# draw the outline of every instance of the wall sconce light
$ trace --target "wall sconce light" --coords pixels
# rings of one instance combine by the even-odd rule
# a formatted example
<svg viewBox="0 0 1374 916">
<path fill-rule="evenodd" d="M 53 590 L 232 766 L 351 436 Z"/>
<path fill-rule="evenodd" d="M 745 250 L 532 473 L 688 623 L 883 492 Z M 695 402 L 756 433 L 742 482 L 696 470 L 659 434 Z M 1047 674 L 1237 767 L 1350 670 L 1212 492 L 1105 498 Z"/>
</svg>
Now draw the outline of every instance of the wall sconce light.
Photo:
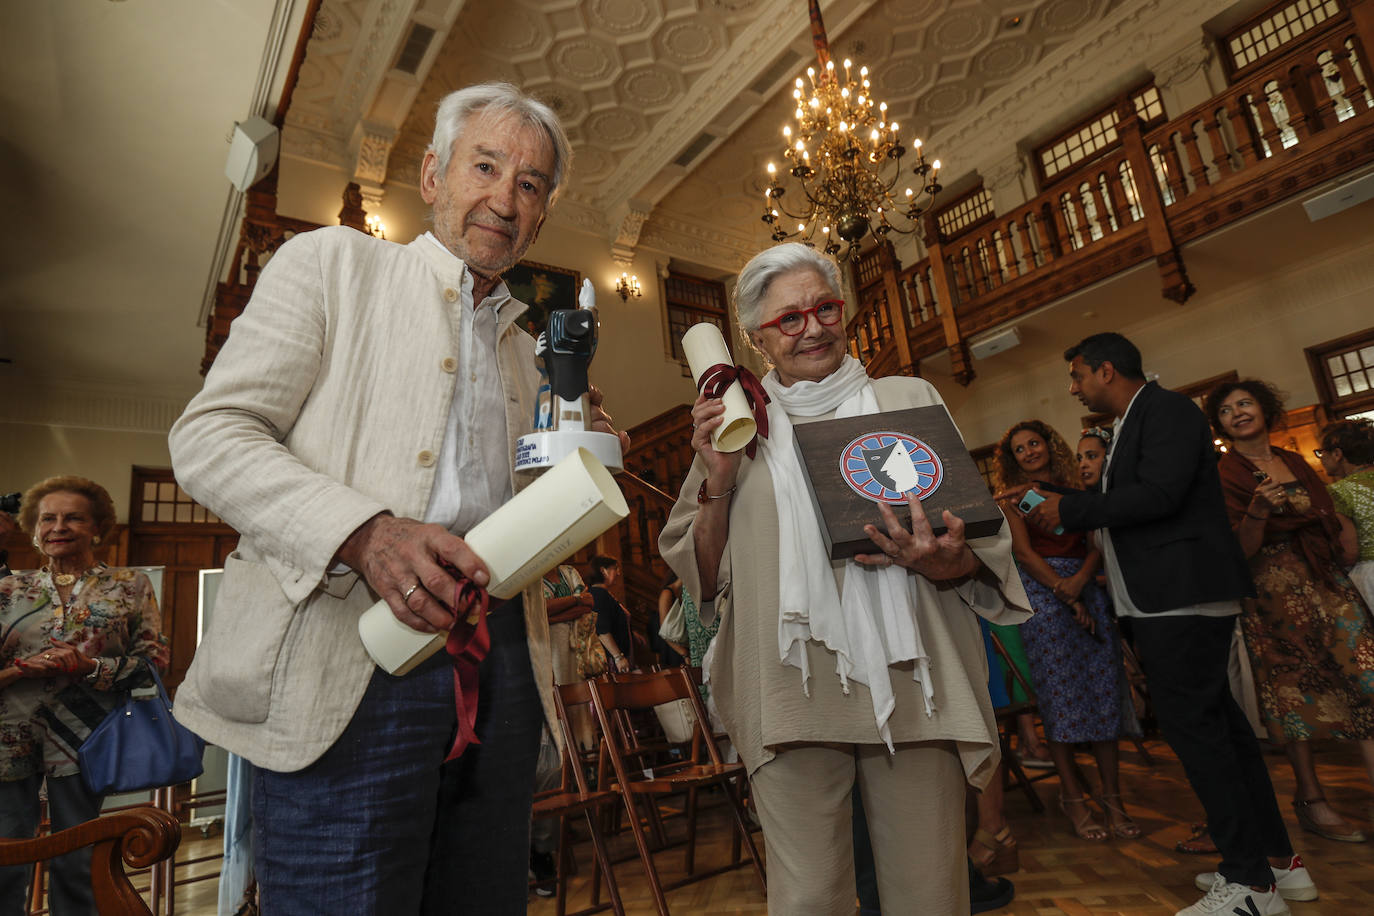
<svg viewBox="0 0 1374 916">
<path fill-rule="evenodd" d="M 386 228 L 379 215 L 375 214 L 368 214 L 365 219 L 365 225 L 367 230 L 372 236 L 383 239 L 386 239 Z"/>
<path fill-rule="evenodd" d="M 628 301 L 631 296 L 635 298 L 642 298 L 642 291 L 640 283 L 637 276 L 633 276 L 622 273 L 616 283 L 615 290 L 624 301 Z"/>
</svg>

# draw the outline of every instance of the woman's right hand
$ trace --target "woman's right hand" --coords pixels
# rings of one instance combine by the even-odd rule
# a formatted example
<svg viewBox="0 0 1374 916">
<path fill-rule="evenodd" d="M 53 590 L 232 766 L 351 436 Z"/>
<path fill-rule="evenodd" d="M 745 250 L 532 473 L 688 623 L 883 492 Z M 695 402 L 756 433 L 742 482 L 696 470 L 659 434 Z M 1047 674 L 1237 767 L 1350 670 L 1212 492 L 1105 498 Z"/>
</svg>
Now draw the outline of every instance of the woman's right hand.
<svg viewBox="0 0 1374 916">
<path fill-rule="evenodd" d="M 693 431 L 691 445 L 701 458 L 707 472 L 708 488 L 714 496 L 734 486 L 744 454 L 744 449 L 729 453 L 723 453 L 716 450 L 712 440 L 712 432 L 723 423 L 725 408 L 722 400 L 699 394 L 692 408 Z"/>
<path fill-rule="evenodd" d="M 1248 508 L 1247 512 L 1254 516 L 1266 516 L 1281 509 L 1288 501 L 1287 492 L 1282 485 L 1274 481 L 1272 477 L 1267 476 L 1257 485 Z"/>
</svg>

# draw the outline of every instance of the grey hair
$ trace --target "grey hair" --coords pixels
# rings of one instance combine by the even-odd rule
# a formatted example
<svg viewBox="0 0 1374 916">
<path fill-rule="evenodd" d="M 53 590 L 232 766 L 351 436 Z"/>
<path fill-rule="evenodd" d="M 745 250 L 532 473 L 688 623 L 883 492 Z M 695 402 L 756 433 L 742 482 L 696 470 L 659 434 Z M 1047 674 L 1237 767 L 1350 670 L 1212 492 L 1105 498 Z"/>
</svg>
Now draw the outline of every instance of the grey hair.
<svg viewBox="0 0 1374 916">
<path fill-rule="evenodd" d="M 773 281 L 782 274 L 802 269 L 811 270 L 820 276 L 837 298 L 842 294 L 839 271 L 835 262 L 814 249 L 803 244 L 792 242 L 768 248 L 751 258 L 739 274 L 735 289 L 735 310 L 738 323 L 745 333 L 758 330 L 761 303 Z"/>
<path fill-rule="evenodd" d="M 563 180 L 571 166 L 573 154 L 570 142 L 556 113 L 544 103 L 526 94 L 510 83 L 494 82 L 469 86 L 446 95 L 438 106 L 434 134 L 428 150 L 437 157 L 439 176 L 446 174 L 454 143 L 461 134 L 471 116 L 477 112 L 512 115 L 528 126 L 543 130 L 548 138 L 554 154 L 554 167 L 548 198 L 549 205 L 556 199 Z"/>
</svg>

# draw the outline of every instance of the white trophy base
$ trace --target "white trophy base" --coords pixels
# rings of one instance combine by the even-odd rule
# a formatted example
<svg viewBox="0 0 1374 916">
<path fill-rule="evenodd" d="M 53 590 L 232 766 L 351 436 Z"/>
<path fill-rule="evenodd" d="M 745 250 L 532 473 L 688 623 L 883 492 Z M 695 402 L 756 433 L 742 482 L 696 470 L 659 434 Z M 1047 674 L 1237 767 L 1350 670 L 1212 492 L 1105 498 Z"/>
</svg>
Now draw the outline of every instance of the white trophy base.
<svg viewBox="0 0 1374 916">
<path fill-rule="evenodd" d="M 580 448 L 588 451 L 605 467 L 613 472 L 623 470 L 623 460 L 619 436 L 607 433 L 578 430 L 552 430 L 527 434 L 518 438 L 515 455 L 515 471 L 534 470 L 551 467 Z"/>
</svg>

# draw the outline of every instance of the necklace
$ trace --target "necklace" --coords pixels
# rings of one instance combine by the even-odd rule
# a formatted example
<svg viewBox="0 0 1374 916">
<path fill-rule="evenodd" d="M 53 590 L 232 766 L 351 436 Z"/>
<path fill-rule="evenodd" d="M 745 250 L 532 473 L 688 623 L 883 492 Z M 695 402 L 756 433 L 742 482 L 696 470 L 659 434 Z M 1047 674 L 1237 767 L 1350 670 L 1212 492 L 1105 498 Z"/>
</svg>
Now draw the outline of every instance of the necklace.
<svg viewBox="0 0 1374 916">
<path fill-rule="evenodd" d="M 1268 455 L 1262 456 L 1249 455 L 1236 448 L 1236 453 L 1254 462 L 1263 462 L 1267 463 L 1273 461 L 1275 457 L 1271 451 Z"/>
<path fill-rule="evenodd" d="M 68 587 L 74 584 L 79 578 L 83 578 L 90 571 L 88 569 L 79 574 L 63 573 L 53 573 L 50 568 L 45 566 L 43 570 L 49 572 L 55 584 L 60 587 Z"/>
</svg>

